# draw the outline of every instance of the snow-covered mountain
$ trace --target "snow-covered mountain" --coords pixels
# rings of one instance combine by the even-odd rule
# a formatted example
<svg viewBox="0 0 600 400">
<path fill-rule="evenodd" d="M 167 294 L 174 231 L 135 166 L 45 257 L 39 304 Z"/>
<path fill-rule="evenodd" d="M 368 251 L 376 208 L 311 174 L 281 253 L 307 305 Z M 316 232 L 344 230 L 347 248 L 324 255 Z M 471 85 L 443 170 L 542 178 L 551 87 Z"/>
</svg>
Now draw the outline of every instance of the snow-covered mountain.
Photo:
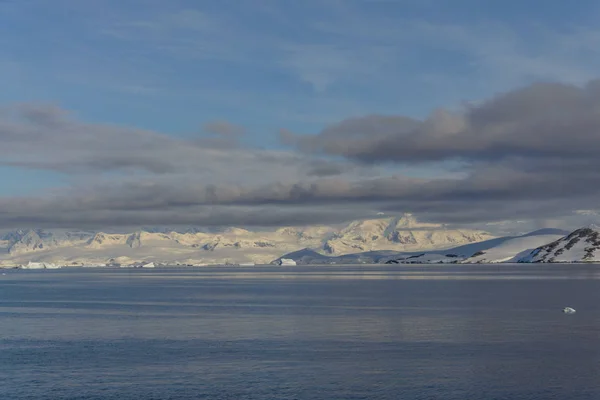
<svg viewBox="0 0 600 400">
<path fill-rule="evenodd" d="M 449 229 L 441 225 L 420 223 L 411 215 L 407 214 L 396 218 L 384 218 L 356 221 L 342 227 L 323 226 L 289 227 L 268 231 L 252 231 L 240 228 L 230 228 L 217 232 L 189 228 L 180 232 L 155 228 L 128 233 L 118 233 L 75 231 L 56 231 L 35 229 L 10 232 L 0 238 L 0 266 L 10 266 L 38 262 L 45 262 L 63 265 L 82 265 L 129 264 L 148 262 L 171 264 L 182 264 L 267 263 L 283 254 L 308 248 L 316 254 L 338 256 L 360 252 L 372 252 L 391 255 L 401 251 L 418 251 L 445 248 L 486 240 L 494 237 L 484 231 Z"/>
<path fill-rule="evenodd" d="M 260 264 L 278 261 L 282 258 L 294 260 L 297 264 L 426 263 L 577 262 L 600 262 L 600 229 L 593 226 L 579 229 L 571 233 L 558 229 L 542 229 L 525 235 L 494 238 L 482 231 L 448 229 L 442 225 L 418 223 L 410 214 L 397 218 L 381 218 L 353 222 L 341 228 L 327 226 L 291 227 L 268 231 L 252 231 L 240 228 L 230 228 L 214 233 L 199 229 L 190 229 L 180 232 L 155 229 L 151 232 L 141 230 L 130 233 L 112 233 L 81 231 L 52 231 L 36 229 L 12 231 L 0 236 L 0 266 L 26 265 L 31 262 L 61 265 L 125 265 L 150 263 L 200 265 L 234 263 L 253 263 Z"/>
<path fill-rule="evenodd" d="M 440 224 L 419 223 L 412 214 L 404 214 L 401 218 L 387 218 L 357 221 L 351 223 L 339 231 L 323 244 L 323 249 L 326 254 L 335 255 L 381 250 L 409 251 L 450 248 L 461 244 L 479 242 L 494 237 L 486 232 L 475 230 L 448 229 Z"/>
<path fill-rule="evenodd" d="M 593 262 L 600 262 L 600 230 L 596 227 L 587 227 L 576 230 L 565 236 L 535 249 L 527 254 L 522 255 L 518 258 L 518 262 L 551 263 Z"/>
<path fill-rule="evenodd" d="M 287 254 L 273 262 L 277 263 L 281 258 L 292 259 L 299 265 L 314 264 L 345 264 L 368 263 L 410 264 L 449 263 L 485 263 L 516 262 L 529 254 L 536 248 L 564 237 L 569 232 L 557 229 L 542 229 L 525 235 L 517 236 L 507 236 L 468 244 L 444 250 L 433 250 L 413 252 L 379 251 L 364 252 L 337 256 L 328 256 L 306 249 Z"/>
<path fill-rule="evenodd" d="M 519 262 L 521 258 L 531 253 L 535 249 L 548 243 L 562 238 L 568 232 L 555 229 L 544 229 L 524 235 L 516 237 L 508 237 L 503 241 L 494 246 L 487 249 L 483 249 L 479 250 L 461 262 L 464 263 L 491 263 L 514 262 Z"/>
<path fill-rule="evenodd" d="M 75 243 L 80 243 L 90 239 L 94 234 L 93 232 L 81 231 L 67 231 L 61 230 L 53 231 L 49 231 L 38 229 L 28 229 L 9 232 L 0 237 L 0 249 L 4 249 L 8 253 L 12 255 L 26 254 L 32 252 L 41 251 L 46 249 L 50 249 L 62 246 L 69 246 Z"/>
</svg>

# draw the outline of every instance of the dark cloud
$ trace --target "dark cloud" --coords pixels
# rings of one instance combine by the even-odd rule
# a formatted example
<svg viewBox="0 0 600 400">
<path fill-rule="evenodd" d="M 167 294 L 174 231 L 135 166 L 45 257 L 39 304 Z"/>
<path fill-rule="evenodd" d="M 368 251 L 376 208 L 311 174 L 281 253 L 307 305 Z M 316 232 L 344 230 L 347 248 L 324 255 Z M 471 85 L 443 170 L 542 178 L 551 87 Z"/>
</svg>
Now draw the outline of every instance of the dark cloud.
<svg viewBox="0 0 600 400">
<path fill-rule="evenodd" d="M 322 161 L 316 161 L 312 164 L 308 166 L 307 176 L 324 177 L 340 175 L 346 172 L 352 168 L 350 165 L 344 165 L 337 163 Z"/>
<path fill-rule="evenodd" d="M 459 159 L 469 162 L 502 160 L 517 156 L 535 158 L 559 157 L 565 159 L 596 158 L 596 149 L 600 141 L 600 82 L 594 81 L 581 88 L 563 84 L 540 83 L 521 89 L 499 95 L 478 105 L 472 106 L 462 113 L 454 113 L 442 110 L 438 110 L 425 120 L 419 122 L 407 118 L 377 115 L 351 119 L 325 129 L 317 135 L 295 135 L 287 132 L 282 135 L 283 141 L 306 152 L 330 154 L 370 163 L 390 162 L 426 162 Z"/>
<path fill-rule="evenodd" d="M 518 218 L 545 218 L 569 213 L 575 209 L 594 209 L 600 198 L 596 175 L 592 172 L 577 179 L 565 179 L 562 184 L 556 186 L 556 176 L 552 173 L 545 175 L 532 175 L 508 171 L 483 171 L 464 179 L 412 179 L 400 177 L 390 177 L 349 181 L 343 177 L 327 178 L 298 182 L 236 185 L 218 184 L 209 185 L 182 181 L 109 183 L 73 188 L 45 198 L 3 198 L 0 202 L 0 228 L 26 225 L 43 227 L 50 226 L 95 228 L 109 226 L 196 224 L 206 226 L 245 225 L 298 225 L 341 222 L 370 215 L 374 209 L 392 213 L 401 212 L 412 212 L 423 218 L 454 224 L 477 223 Z"/>
<path fill-rule="evenodd" d="M 571 214 L 573 210 L 597 207 L 600 202 L 600 179 L 596 171 L 600 168 L 600 81 L 593 81 L 582 87 L 552 83 L 540 83 L 499 95 L 475 105 L 470 105 L 462 112 L 436 111 L 422 122 L 406 118 L 377 115 L 350 119 L 329 127 L 316 135 L 298 135 L 285 131 L 281 134 L 283 141 L 308 154 L 340 156 L 357 163 L 433 166 L 440 162 L 451 162 L 458 166 L 459 172 L 457 179 L 427 179 L 419 181 L 395 181 L 387 179 L 371 182 L 347 192 L 348 197 L 336 201 L 384 201 L 381 210 L 416 212 L 438 220 L 454 223 L 481 222 L 515 218 L 544 218 Z M 313 191 L 315 199 L 327 197 L 318 191 Z"/>
<path fill-rule="evenodd" d="M 53 105 L 39 104 L 22 104 L 1 110 L 0 115 L 0 165 L 56 171 L 67 174 L 95 174 L 114 171 L 154 174 L 193 174 L 207 182 L 231 181 L 238 179 L 245 182 L 256 180 L 297 178 L 306 171 L 312 158 L 288 152 L 267 151 L 240 147 L 235 134 L 239 129 L 228 123 L 216 123 L 209 127 L 212 132 L 220 132 L 221 136 L 211 136 L 189 139 L 180 138 L 146 130 L 102 124 L 92 124 L 79 121 L 67 111 Z M 258 171 L 270 171 L 266 178 Z M 236 164 L 245 166 L 240 169 Z"/>
<path fill-rule="evenodd" d="M 56 127 L 61 126 L 66 123 L 66 117 L 68 116 L 68 112 L 53 104 L 31 104 L 25 103 L 17 106 L 16 109 L 23 120 L 30 122 L 36 125 L 43 126 Z"/>
<path fill-rule="evenodd" d="M 105 226 L 117 225 L 188 224 L 194 223 L 214 226 L 233 225 L 276 225 L 276 220 L 285 225 L 302 225 L 317 222 L 339 222 L 372 214 L 372 209 L 393 212 L 412 212 L 435 221 L 459 224 L 491 221 L 515 218 L 544 218 L 569 213 L 572 209 L 593 209 L 600 196 L 600 190 L 592 183 L 597 181 L 593 173 L 560 186 L 554 186 L 553 174 L 538 176 L 504 173 L 495 178 L 483 170 L 481 176 L 473 176 L 469 179 L 441 179 L 429 180 L 394 177 L 349 181 L 343 178 L 331 178 L 291 183 L 271 183 L 263 185 L 216 185 L 186 184 L 182 181 L 165 183 L 137 182 L 109 184 L 71 190 L 49 199 L 3 199 L 0 203 L 0 226 L 26 223 L 41 226 L 51 225 L 53 220 L 58 226 L 66 226 L 77 221 L 87 227 L 94 224 Z"/>
<path fill-rule="evenodd" d="M 137 169 L 157 173 L 167 172 L 178 168 L 177 156 L 192 155 L 189 145 L 157 133 L 135 129 L 102 125 L 87 124 L 68 117 L 68 112 L 52 105 L 42 105 L 24 104 L 10 109 L 11 113 L 0 120 L 0 139 L 4 145 L 0 148 L 0 162 L 5 165 L 10 165 L 41 169 L 48 169 L 71 173 L 81 172 L 81 170 L 102 171 L 120 169 Z M 162 153 L 162 157 L 155 156 Z"/>
<path fill-rule="evenodd" d="M 298 225 L 339 222 L 373 214 L 374 210 L 415 213 L 421 218 L 453 224 L 470 224 L 511 219 L 544 219 L 570 215 L 573 210 L 596 209 L 600 201 L 600 158 L 596 155 L 600 142 L 600 85 L 594 81 L 582 88 L 558 84 L 538 84 L 500 95 L 458 113 L 439 110 L 423 121 L 402 117 L 374 116 L 350 119 L 325 129 L 318 135 L 299 136 L 288 132 L 282 132 L 283 139 L 304 151 L 298 153 L 210 147 L 152 132 L 77 122 L 60 109 L 18 110 L 15 118 L 0 117 L 1 160 L 6 165 L 69 171 L 74 168 L 92 171 L 143 170 L 143 177 L 108 179 L 81 183 L 50 198 L 0 199 L 0 227 L 23 225 L 52 226 L 175 225 Z M 398 172 L 408 165 L 429 169 L 428 173 L 407 177 Z M 439 169 L 440 161 L 452 164 L 452 160 L 459 160 L 457 171 L 447 174 Z M 378 176 L 372 172 L 372 163 L 387 163 Z"/>
<path fill-rule="evenodd" d="M 129 204 L 115 202 L 106 202 L 101 209 L 93 209 L 91 204 L 81 203 L 70 209 L 58 199 L 51 200 L 39 199 L 4 202 L 4 210 L 0 215 L 0 229 L 8 229 L 33 227 L 48 228 L 104 229 L 110 227 L 171 226 L 179 225 L 186 226 L 218 227 L 229 226 L 253 226 L 270 227 L 334 223 L 364 216 L 359 209 L 345 208 L 334 210 L 316 207 L 311 208 L 297 207 L 278 208 L 261 206 L 256 207 L 218 206 L 198 206 L 186 205 L 178 206 L 182 201 L 173 199 L 162 207 L 135 207 Z M 96 201 L 92 203 L 97 206 L 102 201 Z M 71 206 L 75 205 L 73 201 L 67 203 Z"/>
</svg>

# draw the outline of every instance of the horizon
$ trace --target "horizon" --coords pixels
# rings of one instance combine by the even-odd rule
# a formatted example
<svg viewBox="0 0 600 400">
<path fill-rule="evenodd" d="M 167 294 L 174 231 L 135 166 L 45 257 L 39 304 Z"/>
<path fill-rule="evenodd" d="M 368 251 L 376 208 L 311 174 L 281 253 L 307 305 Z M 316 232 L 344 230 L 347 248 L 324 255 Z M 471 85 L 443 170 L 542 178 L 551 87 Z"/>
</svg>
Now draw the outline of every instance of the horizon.
<svg viewBox="0 0 600 400">
<path fill-rule="evenodd" d="M 231 226 L 261 229 L 319 224 L 334 225 L 390 214 L 413 213 L 420 221 L 509 233 L 549 227 L 570 230 L 600 221 L 600 193 L 595 172 L 600 165 L 594 146 L 600 137 L 600 104 L 599 57 L 594 55 L 599 36 L 600 6 L 590 1 L 568 4 L 556 0 L 526 5 L 512 1 L 480 8 L 471 0 L 442 4 L 433 2 L 359 0 L 291 3 L 263 0 L 250 3 L 173 1 L 168 3 L 135 0 L 94 3 L 68 0 L 0 2 L 0 70 L 5 82 L 0 98 L 0 176 L 4 182 L 0 190 L 0 231 L 23 228 L 105 230 L 166 226 L 193 226 L 216 230 Z"/>
</svg>

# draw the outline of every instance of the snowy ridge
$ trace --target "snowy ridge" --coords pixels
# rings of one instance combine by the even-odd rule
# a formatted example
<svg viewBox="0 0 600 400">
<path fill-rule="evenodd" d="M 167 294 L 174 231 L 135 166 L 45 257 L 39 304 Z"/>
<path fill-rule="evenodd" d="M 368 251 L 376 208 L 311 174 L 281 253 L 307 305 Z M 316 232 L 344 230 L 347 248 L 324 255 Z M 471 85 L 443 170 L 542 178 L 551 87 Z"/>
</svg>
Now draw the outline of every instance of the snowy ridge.
<svg viewBox="0 0 600 400">
<path fill-rule="evenodd" d="M 530 253 L 533 249 L 558 239 L 564 235 L 528 235 L 526 236 L 508 239 L 497 246 L 476 253 L 461 262 L 466 263 L 490 263 L 513 262 L 518 262 L 524 256 Z"/>
<path fill-rule="evenodd" d="M 252 231 L 240 228 L 231 228 L 214 233 L 199 229 L 180 232 L 159 230 L 124 233 L 112 233 L 77 231 L 19 230 L 0 236 L 0 267 L 51 268 L 62 266 L 135 266 L 151 268 L 156 265 L 195 265 L 226 264 L 249 265 L 273 263 L 278 264 L 370 264 L 377 263 L 400 264 L 463 263 L 553 263 L 600 262 L 600 229 L 592 226 L 569 232 L 557 229 L 543 229 L 523 235 L 494 238 L 486 232 L 448 229 L 442 225 L 418 223 L 410 214 L 397 218 L 381 218 L 353 222 L 342 228 L 323 226 L 285 228 L 269 231 Z"/>
<path fill-rule="evenodd" d="M 600 262 L 600 231 L 596 226 L 592 226 L 576 230 L 568 235 L 545 245 L 539 247 L 525 255 L 518 258 L 518 262 L 548 263 L 563 263 L 586 262 Z"/>
<path fill-rule="evenodd" d="M 362 263 L 371 264 L 377 263 L 398 264 L 462 263 L 487 263 L 518 262 L 536 248 L 564 237 L 569 232 L 556 229 L 545 229 L 518 236 L 510 236 L 492 239 L 443 250 L 433 250 L 417 252 L 376 251 L 351 254 L 335 257 L 323 255 L 309 249 L 305 249 L 285 255 L 281 257 L 295 260 L 299 264 L 358 264 Z M 279 258 L 273 262 L 279 262 Z"/>
<path fill-rule="evenodd" d="M 43 262 L 66 266 L 131 265 L 140 265 L 144 263 L 196 265 L 217 264 L 266 264 L 286 253 L 308 248 L 320 257 L 336 256 L 345 261 L 347 254 L 363 252 L 368 254 L 358 259 L 370 262 L 374 259 L 408 251 L 419 251 L 444 248 L 491 239 L 491 235 L 483 231 L 447 229 L 443 225 L 419 223 L 410 213 L 402 216 L 355 221 L 341 228 L 328 226 L 289 227 L 268 231 L 254 231 L 233 227 L 217 232 L 191 228 L 181 232 L 155 228 L 128 233 L 117 233 L 74 231 L 21 230 L 7 233 L 0 238 L 0 266 L 26 265 L 30 262 Z"/>
<path fill-rule="evenodd" d="M 400 252 L 450 248 L 458 245 L 483 241 L 494 237 L 487 232 L 463 229 L 448 229 L 441 224 L 422 223 L 416 220 L 412 214 L 404 214 L 401 218 L 386 218 L 358 221 L 353 222 L 326 241 L 323 246 L 323 251 L 327 254 L 334 255 L 383 250 L 394 250 Z"/>
</svg>

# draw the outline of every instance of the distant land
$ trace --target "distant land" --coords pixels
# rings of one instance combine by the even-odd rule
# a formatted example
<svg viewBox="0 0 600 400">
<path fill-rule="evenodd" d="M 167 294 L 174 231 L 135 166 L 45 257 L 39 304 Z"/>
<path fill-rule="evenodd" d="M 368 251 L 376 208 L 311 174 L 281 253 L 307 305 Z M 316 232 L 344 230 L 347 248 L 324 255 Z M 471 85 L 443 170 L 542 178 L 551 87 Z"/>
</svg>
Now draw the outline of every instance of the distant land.
<svg viewBox="0 0 600 400">
<path fill-rule="evenodd" d="M 108 266 L 121 267 L 130 266 L 147 267 L 180 265 L 184 266 L 277 264 L 288 265 L 345 264 L 375 264 L 518 263 L 600 262 L 600 232 L 593 226 L 571 231 L 551 228 L 538 230 L 524 235 L 496 237 L 485 231 L 449 228 L 444 225 L 418 222 L 410 213 L 397 217 L 384 217 L 352 222 L 342 227 L 323 226 L 291 227 L 265 231 L 255 231 L 239 228 L 228 228 L 218 232 L 207 232 L 197 229 L 179 231 L 155 228 L 128 233 L 32 229 L 11 231 L 0 237 L 0 267 L 51 268 L 74 266 L 97 267 Z"/>
<path fill-rule="evenodd" d="M 440 249 L 487 240 L 495 237 L 484 231 L 465 229 L 451 229 L 439 224 L 419 223 L 410 213 L 398 216 L 355 221 L 341 227 L 326 226 L 286 227 L 268 231 L 255 231 L 239 228 L 228 228 L 216 233 L 193 229 L 182 231 L 158 229 L 141 230 L 129 233 L 29 229 L 9 232 L 0 237 L 0 266 L 13 266 L 26 265 L 31 262 L 68 266 L 138 265 L 146 263 L 177 265 L 248 264 L 267 264 L 287 253 L 309 248 L 320 254 L 335 256 L 367 251 L 388 250 L 400 252 Z"/>
<path fill-rule="evenodd" d="M 442 250 L 434 250 L 414 252 L 375 251 L 337 256 L 326 256 L 309 249 L 305 249 L 284 255 L 273 263 L 279 263 L 281 259 L 298 264 L 306 265 L 315 264 L 354 264 L 358 263 L 373 264 L 379 263 L 394 264 L 442 264 L 455 263 L 469 264 L 512 263 L 567 263 L 600 262 L 600 230 L 595 227 L 586 227 L 570 232 L 558 229 L 541 229 L 525 235 L 501 237 Z"/>
</svg>

